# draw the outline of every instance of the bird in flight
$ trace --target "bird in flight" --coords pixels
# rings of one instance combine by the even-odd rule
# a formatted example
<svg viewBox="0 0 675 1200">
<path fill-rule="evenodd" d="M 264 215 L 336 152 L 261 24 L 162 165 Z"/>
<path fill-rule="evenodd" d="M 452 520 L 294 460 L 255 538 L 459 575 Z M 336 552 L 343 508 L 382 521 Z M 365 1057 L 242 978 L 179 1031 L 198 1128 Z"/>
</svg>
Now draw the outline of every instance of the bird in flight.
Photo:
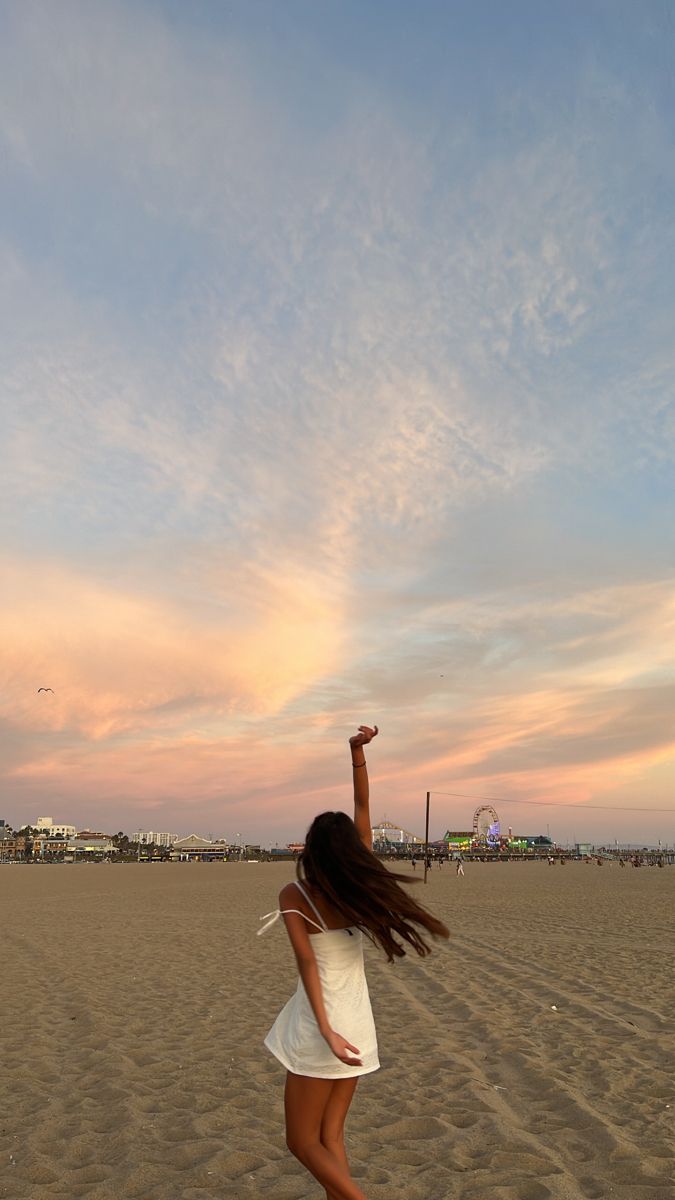
<svg viewBox="0 0 675 1200">
<path fill-rule="evenodd" d="M 53 689 L 50 687 L 41 687 L 37 689 L 38 693 L 43 692 L 50 692 L 54 695 Z"/>
</svg>

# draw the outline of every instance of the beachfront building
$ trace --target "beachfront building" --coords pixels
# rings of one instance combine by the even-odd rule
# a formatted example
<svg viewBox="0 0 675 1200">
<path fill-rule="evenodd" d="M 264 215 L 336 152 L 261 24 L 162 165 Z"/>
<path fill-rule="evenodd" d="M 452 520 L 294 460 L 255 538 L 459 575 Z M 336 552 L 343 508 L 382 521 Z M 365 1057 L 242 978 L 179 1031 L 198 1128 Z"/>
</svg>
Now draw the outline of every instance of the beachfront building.
<svg viewBox="0 0 675 1200">
<path fill-rule="evenodd" d="M 53 859 L 62 856 L 67 859 L 98 859 L 107 858 L 118 852 L 111 837 L 105 834 L 79 834 L 73 837 L 66 838 L 59 834 L 44 833 L 36 836 L 33 841 L 33 858 Z"/>
<path fill-rule="evenodd" d="M 25 856 L 27 839 L 25 836 L 16 834 L 7 826 L 3 824 L 2 828 L 0 828 L 0 862 L 21 861 Z"/>
<path fill-rule="evenodd" d="M 141 845 L 154 845 L 167 848 L 173 845 L 179 839 L 179 835 L 164 831 L 160 832 L 156 831 L 143 831 L 141 830 L 136 832 L 131 840 L 135 842 L 140 842 Z"/>
<path fill-rule="evenodd" d="M 532 851 L 549 849 L 553 847 L 553 842 L 550 836 L 540 834 L 536 835 L 513 835 L 509 841 L 509 848 L 516 850 Z"/>
<path fill-rule="evenodd" d="M 372 827 L 373 847 L 378 850 L 385 850 L 389 847 L 399 847 L 424 845 L 424 839 L 390 821 L 381 820 L 376 826 Z"/>
<path fill-rule="evenodd" d="M 68 840 L 68 852 L 85 857 L 106 857 L 118 852 L 112 838 L 104 834 L 78 834 L 76 837 Z"/>
<path fill-rule="evenodd" d="M 47 858 L 52 858 L 59 855 L 64 855 L 67 849 L 68 841 L 62 834 L 54 834 L 53 836 L 48 832 L 44 832 L 35 836 L 32 841 L 32 858 L 35 860 Z"/>
<path fill-rule="evenodd" d="M 214 841 L 192 834 L 186 837 L 176 839 L 172 845 L 170 857 L 172 861 L 223 861 L 228 854 L 229 846 L 225 841 Z"/>
<path fill-rule="evenodd" d="M 449 853 L 456 852 L 469 851 L 472 845 L 474 836 L 473 830 L 467 831 L 453 831 L 447 830 L 444 836 L 443 841 Z"/>
<path fill-rule="evenodd" d="M 482 848 L 496 850 L 530 851 L 543 850 L 551 847 L 553 843 L 550 837 L 541 834 L 537 835 L 513 835 L 510 830 L 508 836 L 501 836 L 493 841 L 481 841 L 477 839 L 474 830 L 466 831 L 451 831 L 447 830 L 443 839 L 449 852 L 467 852 L 478 849 L 480 853 Z"/>
<path fill-rule="evenodd" d="M 52 816 L 39 816 L 33 826 L 42 833 L 52 836 L 60 835 L 65 838 L 76 836 L 77 831 L 74 825 L 58 823 L 54 823 Z"/>
</svg>

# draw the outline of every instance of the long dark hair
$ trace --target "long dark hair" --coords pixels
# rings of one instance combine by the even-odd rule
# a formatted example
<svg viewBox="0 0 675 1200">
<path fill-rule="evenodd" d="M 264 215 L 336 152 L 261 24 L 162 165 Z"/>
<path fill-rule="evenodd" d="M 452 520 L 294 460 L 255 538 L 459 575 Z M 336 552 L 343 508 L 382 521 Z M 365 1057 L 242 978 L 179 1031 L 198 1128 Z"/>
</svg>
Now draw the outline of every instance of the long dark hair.
<svg viewBox="0 0 675 1200">
<path fill-rule="evenodd" d="M 392 872 L 365 846 L 351 818 L 342 812 L 326 812 L 317 816 L 308 830 L 304 848 L 297 865 L 298 878 L 319 889 L 327 899 L 351 924 L 359 928 L 386 952 L 389 961 L 406 954 L 405 946 L 395 938 L 395 934 L 415 949 L 420 957 L 430 953 L 431 948 L 420 932 L 420 928 L 437 937 L 449 938 L 449 929 L 408 894 L 400 885 L 415 882 L 405 875 Z"/>
</svg>

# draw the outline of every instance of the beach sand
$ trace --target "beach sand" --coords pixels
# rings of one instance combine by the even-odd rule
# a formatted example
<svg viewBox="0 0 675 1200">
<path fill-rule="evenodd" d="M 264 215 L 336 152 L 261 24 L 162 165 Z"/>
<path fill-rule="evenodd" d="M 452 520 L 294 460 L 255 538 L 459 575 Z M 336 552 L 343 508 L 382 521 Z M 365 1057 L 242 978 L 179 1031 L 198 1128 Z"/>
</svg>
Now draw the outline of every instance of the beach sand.
<svg viewBox="0 0 675 1200">
<path fill-rule="evenodd" d="M 426 960 L 408 957 L 393 965 L 369 947 L 367 964 L 383 1069 L 359 1081 L 347 1135 L 353 1170 L 370 1200 L 675 1200 L 675 970 L 675 868 L 619 869 L 618 865 L 468 864 L 464 880 L 451 867 L 435 868 L 420 895 L 449 924 L 453 937 Z M 281 922 L 257 939 L 258 917 L 276 907 L 278 890 L 293 874 L 292 864 L 10 866 L 0 868 L 2 903 L 0 1197 L 15 1200 L 205 1200 L 218 1197 L 320 1200 L 324 1193 L 284 1148 L 282 1104 L 284 1071 L 262 1046 L 262 1038 L 296 984 L 295 969 Z"/>
</svg>

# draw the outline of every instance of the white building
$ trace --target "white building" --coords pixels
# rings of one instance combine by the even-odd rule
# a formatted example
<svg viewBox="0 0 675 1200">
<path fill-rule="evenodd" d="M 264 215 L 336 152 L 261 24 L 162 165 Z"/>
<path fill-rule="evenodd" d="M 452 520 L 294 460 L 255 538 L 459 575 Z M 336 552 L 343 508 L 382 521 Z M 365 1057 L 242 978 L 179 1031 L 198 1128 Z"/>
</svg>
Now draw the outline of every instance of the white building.
<svg viewBox="0 0 675 1200">
<path fill-rule="evenodd" d="M 60 833 L 64 838 L 74 837 L 77 831 L 75 826 L 68 824 L 55 824 L 51 816 L 39 816 L 33 827 L 51 836 L 55 836 Z"/>
<path fill-rule="evenodd" d="M 170 856 L 172 861 L 205 861 L 224 860 L 228 852 L 228 844 L 224 841 L 214 842 L 194 834 L 176 840 L 172 847 Z"/>
<path fill-rule="evenodd" d="M 103 836 L 90 835 L 90 836 L 79 836 L 68 841 L 68 851 L 87 855 L 92 855 L 97 853 L 109 855 L 116 852 L 116 848 L 111 838 Z"/>
<path fill-rule="evenodd" d="M 33 858 L 40 858 L 54 854 L 64 855 L 74 857 L 93 858 L 97 855 L 109 857 L 117 852 L 112 839 L 104 835 L 89 835 L 69 837 L 62 839 L 48 832 L 44 832 L 35 838 L 33 845 Z"/>
<path fill-rule="evenodd" d="M 139 841 L 143 845 L 148 845 L 153 844 L 162 847 L 171 847 L 178 839 L 179 835 L 168 832 L 146 831 L 138 831 L 129 841 Z"/>
</svg>

